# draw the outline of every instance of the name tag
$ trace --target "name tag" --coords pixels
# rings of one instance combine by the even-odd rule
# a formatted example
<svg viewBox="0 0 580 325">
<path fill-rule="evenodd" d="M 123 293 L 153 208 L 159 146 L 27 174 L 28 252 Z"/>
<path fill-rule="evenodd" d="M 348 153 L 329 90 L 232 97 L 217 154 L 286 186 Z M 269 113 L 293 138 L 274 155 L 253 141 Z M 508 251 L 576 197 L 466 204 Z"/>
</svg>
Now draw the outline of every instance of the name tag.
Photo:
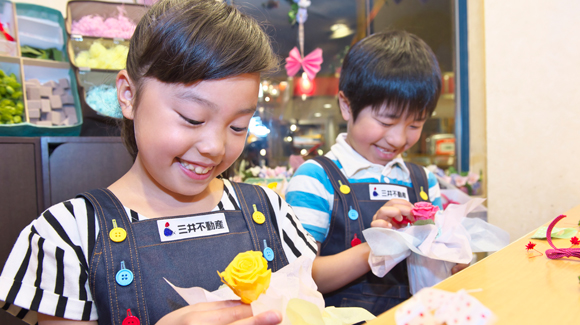
<svg viewBox="0 0 580 325">
<path fill-rule="evenodd" d="M 369 196 L 371 200 L 385 200 L 383 201 L 394 199 L 401 199 L 409 201 L 408 192 L 406 187 L 389 184 L 369 184 Z"/>
<path fill-rule="evenodd" d="M 230 232 L 229 230 L 224 213 L 217 213 L 208 215 L 200 216 L 179 218 L 160 220 L 157 221 L 158 229 L 161 241 L 162 242 L 172 241 L 221 234 Z"/>
</svg>

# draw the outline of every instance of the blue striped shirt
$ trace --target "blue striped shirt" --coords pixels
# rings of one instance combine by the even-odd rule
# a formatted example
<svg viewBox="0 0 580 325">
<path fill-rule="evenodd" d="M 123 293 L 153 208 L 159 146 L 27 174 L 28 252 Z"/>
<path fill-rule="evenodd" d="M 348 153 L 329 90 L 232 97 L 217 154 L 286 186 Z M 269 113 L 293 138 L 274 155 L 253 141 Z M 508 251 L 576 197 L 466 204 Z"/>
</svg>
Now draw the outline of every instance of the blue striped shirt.
<svg viewBox="0 0 580 325">
<path fill-rule="evenodd" d="M 297 169 L 287 188 L 285 199 L 290 204 L 306 230 L 310 232 L 318 242 L 324 242 L 328 232 L 333 205 L 334 195 L 334 190 L 324 169 L 315 160 L 308 160 Z M 346 134 L 342 133 L 337 137 L 337 141 L 325 156 L 332 160 L 351 183 L 382 183 L 395 184 L 413 187 L 410 177 L 410 173 L 401 156 L 397 157 L 384 166 L 371 163 L 354 150 L 345 140 Z M 428 193 L 432 203 L 442 209 L 441 195 L 438 183 L 434 174 L 425 169 L 427 176 L 429 189 Z"/>
</svg>

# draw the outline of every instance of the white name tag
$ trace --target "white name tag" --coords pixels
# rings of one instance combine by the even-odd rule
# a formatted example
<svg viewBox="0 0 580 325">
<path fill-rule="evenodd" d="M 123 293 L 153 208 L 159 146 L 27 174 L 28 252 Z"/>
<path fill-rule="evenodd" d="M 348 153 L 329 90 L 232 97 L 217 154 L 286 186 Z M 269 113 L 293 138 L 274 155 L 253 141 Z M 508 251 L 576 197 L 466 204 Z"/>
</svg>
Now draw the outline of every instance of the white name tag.
<svg viewBox="0 0 580 325">
<path fill-rule="evenodd" d="M 172 219 L 158 220 L 157 223 L 161 242 L 173 241 L 178 240 L 228 233 L 229 231 L 225 216 L 223 213 L 217 213 L 208 215 L 191 217 L 178 218 Z"/>
<path fill-rule="evenodd" d="M 369 184 L 369 194 L 371 200 L 382 200 L 401 199 L 409 201 L 408 192 L 406 187 L 389 184 Z"/>
</svg>

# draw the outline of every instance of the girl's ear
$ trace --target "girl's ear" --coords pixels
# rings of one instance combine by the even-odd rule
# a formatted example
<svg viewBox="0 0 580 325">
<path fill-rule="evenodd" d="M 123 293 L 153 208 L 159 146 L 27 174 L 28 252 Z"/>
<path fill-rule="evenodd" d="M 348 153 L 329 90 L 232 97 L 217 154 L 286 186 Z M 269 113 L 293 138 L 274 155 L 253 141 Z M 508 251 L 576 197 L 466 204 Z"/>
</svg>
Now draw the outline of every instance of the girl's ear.
<svg viewBox="0 0 580 325">
<path fill-rule="evenodd" d="M 118 74 L 116 79 L 117 97 L 124 117 L 132 120 L 134 117 L 134 109 L 133 105 L 136 93 L 136 89 L 133 83 L 126 70 L 121 70 Z"/>
<path fill-rule="evenodd" d="M 352 112 L 350 107 L 350 103 L 348 99 L 343 92 L 344 91 L 339 91 L 338 96 L 338 101 L 342 116 L 344 120 L 348 122 L 352 119 Z"/>
</svg>

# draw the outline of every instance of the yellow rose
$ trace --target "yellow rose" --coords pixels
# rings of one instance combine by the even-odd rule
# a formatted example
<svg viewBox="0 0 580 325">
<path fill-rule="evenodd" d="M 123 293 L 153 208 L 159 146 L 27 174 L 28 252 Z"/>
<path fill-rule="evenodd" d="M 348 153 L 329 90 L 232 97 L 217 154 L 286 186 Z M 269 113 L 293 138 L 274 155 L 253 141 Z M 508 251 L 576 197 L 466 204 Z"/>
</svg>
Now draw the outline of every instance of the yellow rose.
<svg viewBox="0 0 580 325">
<path fill-rule="evenodd" d="M 268 268 L 267 260 L 263 257 L 261 252 L 252 251 L 248 251 L 238 254 L 222 273 L 218 272 L 222 282 L 229 286 L 241 299 L 243 303 L 249 304 L 254 301 L 263 293 L 268 289 L 270 282 L 271 272 Z"/>
</svg>

